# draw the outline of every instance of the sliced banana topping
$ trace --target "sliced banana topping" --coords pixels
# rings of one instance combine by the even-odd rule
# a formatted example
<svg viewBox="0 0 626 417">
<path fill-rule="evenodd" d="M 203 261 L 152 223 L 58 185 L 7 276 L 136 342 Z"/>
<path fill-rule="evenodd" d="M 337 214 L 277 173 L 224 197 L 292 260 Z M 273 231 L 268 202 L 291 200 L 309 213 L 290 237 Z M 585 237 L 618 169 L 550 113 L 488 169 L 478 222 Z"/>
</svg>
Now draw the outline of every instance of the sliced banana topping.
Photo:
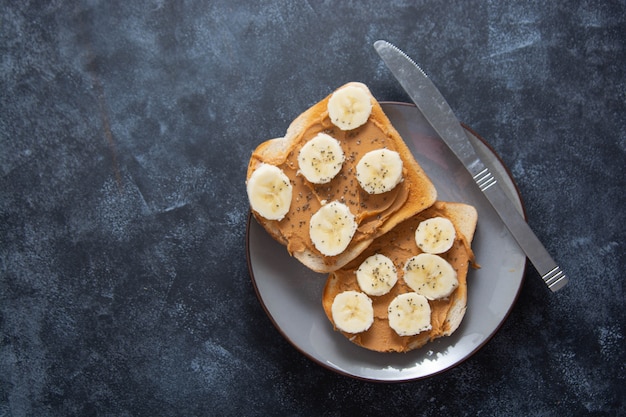
<svg viewBox="0 0 626 417">
<path fill-rule="evenodd" d="M 449 219 L 442 217 L 435 217 L 422 221 L 418 226 L 415 233 L 415 240 L 418 247 L 424 252 L 434 254 L 440 254 L 449 250 L 452 246 L 456 236 L 456 232 L 453 224 Z"/>
<path fill-rule="evenodd" d="M 431 310 L 427 299 L 422 295 L 412 292 L 400 294 L 392 300 L 388 307 L 388 315 L 389 325 L 399 336 L 412 336 L 431 329 Z"/>
<path fill-rule="evenodd" d="M 434 300 L 444 298 L 450 295 L 458 286 L 457 274 L 453 267 L 446 260 L 439 256 L 433 254 L 423 253 L 409 259 L 405 265 L 404 270 L 404 280 L 409 287 L 416 292 L 423 295 L 430 300 Z"/>
<path fill-rule="evenodd" d="M 374 321 L 374 313 L 372 300 L 366 294 L 356 291 L 350 290 L 338 294 L 334 299 L 332 304 L 331 311 L 334 324 L 340 330 L 350 333 L 359 333 L 368 330 Z"/>
<path fill-rule="evenodd" d="M 281 169 L 273 165 L 261 163 L 251 175 L 247 182 L 247 192 L 250 204 L 253 210 L 263 217 L 269 220 L 282 220 L 288 212 L 290 208 L 292 196 L 292 186 L 289 179 Z"/>
<path fill-rule="evenodd" d="M 397 152 L 387 149 L 377 149 L 366 153 L 359 161 L 356 167 L 356 173 L 358 182 L 365 191 L 370 194 L 379 194 L 390 191 L 398 185 L 402 180 L 403 161 Z"/>
<path fill-rule="evenodd" d="M 311 216 L 309 228 L 310 237 L 315 247 L 323 254 L 327 256 L 334 256 L 343 252 L 347 247 L 355 233 L 357 226 L 355 217 L 351 212 L 348 206 L 338 201 L 333 201 L 321 207 L 316 213 Z"/>
<path fill-rule="evenodd" d="M 340 142 L 326 133 L 320 133 L 305 143 L 300 151 L 298 157 L 299 170 L 309 182 L 317 184 L 322 184 L 330 182 L 340 171 L 345 158 Z"/>
<path fill-rule="evenodd" d="M 365 259 L 356 271 L 357 282 L 362 291 L 371 296 L 380 296 L 388 293 L 396 283 L 398 278 L 397 271 L 392 261 L 387 256 L 380 254 L 375 254 Z"/>
<path fill-rule="evenodd" d="M 341 88 L 333 93 L 328 102 L 328 111 L 331 122 L 342 130 L 352 130 L 366 123 L 371 113 L 372 105 L 368 92 L 359 87 L 352 85 Z"/>
</svg>

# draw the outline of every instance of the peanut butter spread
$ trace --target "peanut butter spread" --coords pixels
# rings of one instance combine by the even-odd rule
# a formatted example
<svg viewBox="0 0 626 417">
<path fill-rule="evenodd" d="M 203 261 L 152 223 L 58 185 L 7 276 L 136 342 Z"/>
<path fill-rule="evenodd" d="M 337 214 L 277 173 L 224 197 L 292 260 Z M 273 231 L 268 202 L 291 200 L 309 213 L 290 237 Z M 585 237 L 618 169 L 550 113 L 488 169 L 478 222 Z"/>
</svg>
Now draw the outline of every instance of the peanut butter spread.
<svg viewBox="0 0 626 417">
<path fill-rule="evenodd" d="M 332 302 L 336 294 L 349 290 L 361 291 L 357 282 L 355 271 L 366 258 L 377 253 L 383 254 L 392 260 L 398 272 L 398 281 L 389 293 L 381 296 L 370 296 L 373 302 L 374 312 L 374 323 L 367 331 L 357 334 L 343 334 L 357 344 L 376 351 L 393 351 L 402 352 L 421 345 L 430 340 L 449 334 L 450 328 L 448 313 L 455 300 L 466 297 L 466 279 L 468 267 L 473 260 L 473 254 L 468 241 L 458 232 L 452 248 L 441 256 L 449 262 L 457 273 L 459 285 L 449 297 L 445 299 L 430 301 L 432 329 L 413 336 L 399 336 L 388 324 L 388 305 L 397 295 L 412 291 L 403 278 L 403 266 L 409 258 L 420 253 L 414 238 L 415 230 L 421 221 L 437 216 L 446 217 L 447 213 L 437 209 L 436 205 L 404 222 L 373 243 L 367 250 L 349 264 L 331 274 L 324 291 L 323 299 Z"/>
<path fill-rule="evenodd" d="M 423 185 L 414 181 L 402 181 L 393 190 L 380 194 L 369 194 L 360 187 L 356 177 L 356 165 L 362 156 L 372 150 L 386 148 L 400 153 L 397 136 L 394 138 L 382 120 L 378 120 L 374 113 L 364 125 L 354 130 L 342 131 L 331 123 L 327 111 L 321 111 L 317 120 L 310 121 L 307 126 L 296 139 L 290 142 L 290 147 L 281 159 L 264 160 L 263 156 L 252 154 L 258 161 L 270 163 L 280 167 L 292 182 L 293 194 L 290 210 L 284 219 L 275 223 L 290 254 L 306 249 L 319 254 L 310 239 L 308 230 L 310 217 L 325 203 L 337 200 L 347 205 L 356 217 L 358 227 L 351 243 L 370 238 L 393 214 L 403 207 L 412 193 L 412 200 L 419 201 L 419 196 L 415 196 Z M 298 171 L 298 152 L 303 145 L 320 132 L 328 134 L 339 141 L 345 156 L 345 160 L 339 173 L 327 184 L 314 184 L 309 182 Z M 403 178 L 406 178 L 407 170 L 403 155 Z M 323 257 L 328 263 L 332 263 L 334 257 Z M 423 207 L 430 203 L 423 202 Z"/>
</svg>

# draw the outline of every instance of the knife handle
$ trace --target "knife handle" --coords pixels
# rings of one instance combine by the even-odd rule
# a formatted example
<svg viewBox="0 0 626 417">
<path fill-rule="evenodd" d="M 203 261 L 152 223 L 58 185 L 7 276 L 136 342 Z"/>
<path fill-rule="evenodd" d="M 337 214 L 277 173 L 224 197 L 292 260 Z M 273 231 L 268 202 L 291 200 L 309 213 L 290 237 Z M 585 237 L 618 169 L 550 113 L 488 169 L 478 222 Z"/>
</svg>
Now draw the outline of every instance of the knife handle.
<svg viewBox="0 0 626 417">
<path fill-rule="evenodd" d="M 527 223 L 519 213 L 513 206 L 501 187 L 492 185 L 496 185 L 497 181 L 489 171 L 490 170 L 486 167 L 473 176 L 474 180 L 489 201 L 497 212 L 519 245 L 535 268 L 541 276 L 548 288 L 554 292 L 564 287 L 568 283 L 568 278 L 552 258 L 546 249 Z"/>
</svg>

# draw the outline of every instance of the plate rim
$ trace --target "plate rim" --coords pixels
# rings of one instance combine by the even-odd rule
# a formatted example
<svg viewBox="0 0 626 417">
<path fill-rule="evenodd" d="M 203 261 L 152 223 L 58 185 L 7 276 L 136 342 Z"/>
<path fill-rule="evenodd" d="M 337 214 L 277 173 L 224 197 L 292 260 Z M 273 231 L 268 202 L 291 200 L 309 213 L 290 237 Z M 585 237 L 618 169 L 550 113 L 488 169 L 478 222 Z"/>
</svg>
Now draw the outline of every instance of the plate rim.
<svg viewBox="0 0 626 417">
<path fill-rule="evenodd" d="M 245 238 L 246 254 L 246 260 L 250 279 L 253 285 L 256 296 L 270 321 L 275 328 L 289 344 L 309 360 L 334 373 L 358 380 L 370 382 L 389 384 L 424 380 L 441 374 L 460 365 L 472 357 L 493 339 L 507 320 L 517 302 L 526 278 L 528 259 L 524 260 L 521 275 L 520 284 L 506 312 L 498 324 L 486 338 L 460 360 L 427 375 L 394 379 L 383 379 L 356 375 L 338 368 L 331 366 L 327 363 L 317 358 L 294 342 L 278 324 L 269 310 L 259 290 L 253 270 L 250 254 L 250 226 L 252 221 L 256 221 L 250 209 L 248 209 Z M 513 186 L 514 193 L 519 200 L 522 211 L 522 216 L 527 222 L 527 211 L 520 190 L 510 170 L 496 151 L 486 140 L 473 129 L 464 123 L 460 122 L 463 128 L 469 132 L 484 145 L 497 160 L 506 173 Z M 382 105 L 394 105 L 410 107 L 417 109 L 416 104 L 396 101 L 378 101 Z"/>
</svg>

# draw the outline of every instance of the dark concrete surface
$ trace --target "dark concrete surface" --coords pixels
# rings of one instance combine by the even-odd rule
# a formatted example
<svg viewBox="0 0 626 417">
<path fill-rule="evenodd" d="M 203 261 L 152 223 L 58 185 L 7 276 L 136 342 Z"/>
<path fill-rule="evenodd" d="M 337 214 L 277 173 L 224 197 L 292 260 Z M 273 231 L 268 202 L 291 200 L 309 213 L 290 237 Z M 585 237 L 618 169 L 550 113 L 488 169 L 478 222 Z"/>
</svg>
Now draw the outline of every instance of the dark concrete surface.
<svg viewBox="0 0 626 417">
<path fill-rule="evenodd" d="M 0 13 L 0 416 L 184 416 L 229 415 L 333 416 L 346 415 L 471 415 L 500 416 L 625 415 L 626 349 L 624 280 L 626 123 L 626 5 L 624 1 L 308 1 L 4 1 Z M 421 62 L 462 120 L 488 141 L 507 164 L 521 192 L 531 226 L 570 276 L 570 285 L 557 294 L 550 294 L 530 265 L 519 299 L 499 332 L 478 353 L 454 369 L 425 380 L 396 384 L 363 382 L 333 373 L 300 354 L 273 326 L 256 297 L 246 264 L 245 232 L 248 207 L 244 183 L 248 156 L 261 141 L 282 135 L 291 119 L 346 81 L 365 81 L 379 100 L 409 101 L 371 46 L 376 39 L 387 39 Z"/>
</svg>

